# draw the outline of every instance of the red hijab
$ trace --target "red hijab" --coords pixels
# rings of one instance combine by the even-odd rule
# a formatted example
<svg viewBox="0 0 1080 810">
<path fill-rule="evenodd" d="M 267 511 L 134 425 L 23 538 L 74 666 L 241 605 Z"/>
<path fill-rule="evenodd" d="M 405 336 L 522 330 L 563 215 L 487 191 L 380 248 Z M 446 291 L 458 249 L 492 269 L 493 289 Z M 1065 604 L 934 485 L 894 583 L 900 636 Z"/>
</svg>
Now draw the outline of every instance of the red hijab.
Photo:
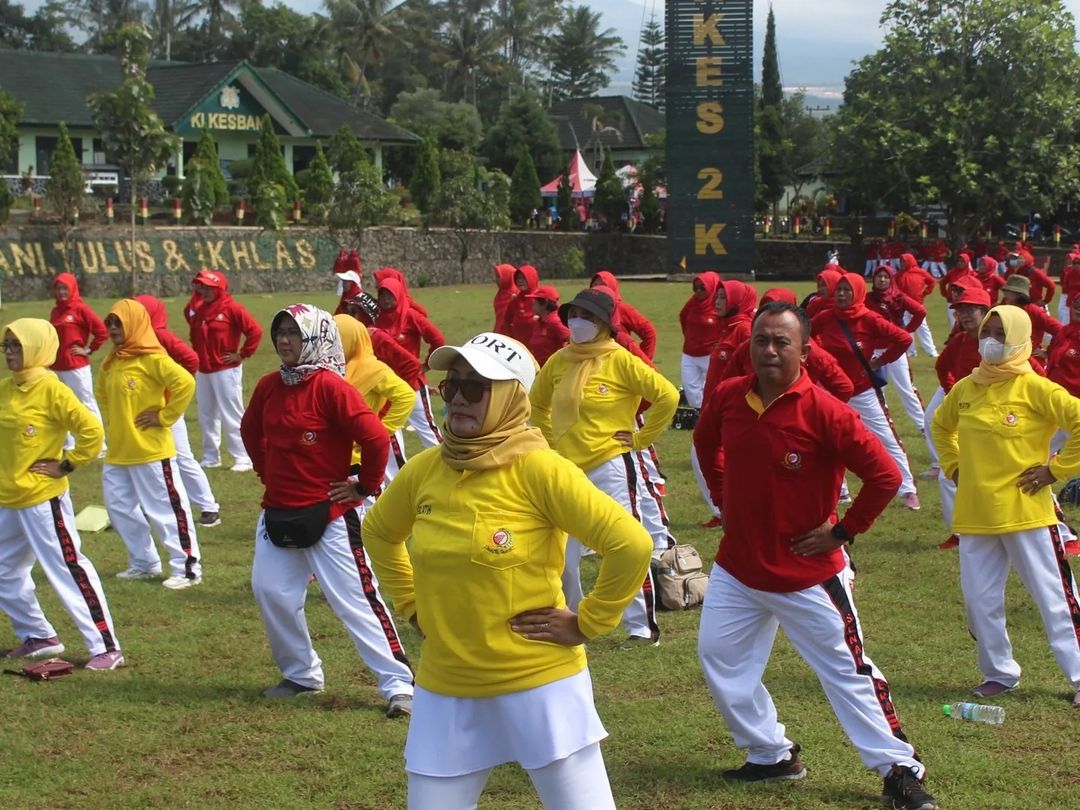
<svg viewBox="0 0 1080 810">
<path fill-rule="evenodd" d="M 875 286 L 867 293 L 867 297 L 874 303 L 890 303 L 894 299 L 902 297 L 903 293 L 898 289 L 895 283 L 895 270 L 889 263 L 881 263 L 874 271 L 872 278 L 876 279 L 877 275 L 881 273 L 887 273 L 891 284 L 885 290 L 879 291 Z"/>
<path fill-rule="evenodd" d="M 397 269 L 392 267 L 383 267 L 373 273 L 377 285 L 377 289 L 383 289 L 383 282 L 387 279 L 393 279 L 397 281 L 400 286 L 401 295 L 395 293 L 399 307 L 404 301 L 409 305 L 405 308 L 411 308 L 415 310 L 420 314 L 426 317 L 428 313 L 426 309 L 412 298 L 408 290 L 408 285 L 405 275 Z"/>
<path fill-rule="evenodd" d="M 863 276 L 855 273 L 844 271 L 841 278 L 837 283 L 844 281 L 850 285 L 853 295 L 852 305 L 845 309 L 837 307 L 835 301 L 835 287 L 834 290 L 834 310 L 838 318 L 848 320 L 861 316 L 867 312 L 865 301 L 867 294 L 866 284 Z"/>
<path fill-rule="evenodd" d="M 768 290 L 761 296 L 760 303 L 761 306 L 773 302 L 781 302 L 793 305 L 797 305 L 797 298 L 794 292 L 786 288 L 772 288 Z"/>
<path fill-rule="evenodd" d="M 993 276 L 998 276 L 998 262 L 990 256 L 982 256 L 979 261 L 979 266 L 978 275 L 985 280 Z"/>
<path fill-rule="evenodd" d="M 394 275 L 386 275 L 378 282 L 378 292 L 387 291 L 395 297 L 395 306 L 391 309 L 384 309 L 380 306 L 379 313 L 374 325 L 390 333 L 395 339 L 403 333 L 410 309 L 410 301 L 406 288 Z"/>
<path fill-rule="evenodd" d="M 599 270 L 592 278 L 590 282 L 590 286 L 600 285 L 605 287 L 613 293 L 616 303 L 621 302 L 621 297 L 618 282 L 614 274 L 607 270 Z"/>
<path fill-rule="evenodd" d="M 52 284 L 53 288 L 60 283 L 66 286 L 69 291 L 69 296 L 67 300 L 62 302 L 57 300 L 53 309 L 53 315 L 64 313 L 82 302 L 77 280 L 74 275 L 65 272 L 57 275 L 54 279 Z"/>
<path fill-rule="evenodd" d="M 750 324 L 756 311 L 758 303 L 758 297 L 755 289 L 742 281 L 734 280 L 720 281 L 720 286 L 723 288 L 727 303 L 727 310 L 721 317 L 721 322 L 724 327 L 730 328 L 742 321 Z"/>
<path fill-rule="evenodd" d="M 694 281 L 700 282 L 704 286 L 706 293 L 704 299 L 699 299 L 696 293 L 693 293 L 682 309 L 683 313 L 709 316 L 715 314 L 715 301 L 716 293 L 720 286 L 721 280 L 719 274 L 714 271 L 706 271 L 695 276 Z"/>
</svg>

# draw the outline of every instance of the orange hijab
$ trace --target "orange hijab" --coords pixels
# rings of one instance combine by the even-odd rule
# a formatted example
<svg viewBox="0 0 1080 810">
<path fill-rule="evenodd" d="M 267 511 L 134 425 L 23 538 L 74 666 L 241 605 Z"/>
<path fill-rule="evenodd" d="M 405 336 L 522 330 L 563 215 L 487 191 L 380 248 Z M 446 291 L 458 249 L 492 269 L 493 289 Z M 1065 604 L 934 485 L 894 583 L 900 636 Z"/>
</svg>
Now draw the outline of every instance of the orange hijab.
<svg viewBox="0 0 1080 810">
<path fill-rule="evenodd" d="M 113 347 L 110 353 L 102 363 L 102 368 L 108 368 L 115 359 L 124 359 L 152 354 L 166 354 L 155 333 L 147 309 L 139 302 L 129 297 L 116 302 L 109 311 L 109 316 L 115 315 L 120 321 L 124 331 L 124 341 L 122 345 Z"/>
</svg>

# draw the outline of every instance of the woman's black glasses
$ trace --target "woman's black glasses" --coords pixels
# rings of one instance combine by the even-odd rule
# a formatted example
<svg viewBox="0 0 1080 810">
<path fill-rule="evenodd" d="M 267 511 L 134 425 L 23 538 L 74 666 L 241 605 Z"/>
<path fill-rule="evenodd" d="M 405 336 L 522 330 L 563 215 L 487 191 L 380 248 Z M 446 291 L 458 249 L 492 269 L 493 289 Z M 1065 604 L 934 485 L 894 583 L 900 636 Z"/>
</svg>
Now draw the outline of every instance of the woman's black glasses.
<svg viewBox="0 0 1080 810">
<path fill-rule="evenodd" d="M 464 378 L 446 378 L 439 383 L 438 390 L 443 400 L 448 403 L 452 401 L 459 391 L 467 402 L 475 404 L 483 398 L 485 392 L 491 389 L 490 381 Z"/>
</svg>

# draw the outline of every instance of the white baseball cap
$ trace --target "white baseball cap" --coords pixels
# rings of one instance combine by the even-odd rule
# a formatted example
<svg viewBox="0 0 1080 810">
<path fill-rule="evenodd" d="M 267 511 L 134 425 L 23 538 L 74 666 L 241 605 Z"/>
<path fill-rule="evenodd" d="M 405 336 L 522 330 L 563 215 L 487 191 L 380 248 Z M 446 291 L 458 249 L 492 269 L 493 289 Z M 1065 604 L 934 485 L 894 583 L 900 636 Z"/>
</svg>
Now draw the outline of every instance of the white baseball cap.
<svg viewBox="0 0 1080 810">
<path fill-rule="evenodd" d="M 434 370 L 448 370 L 457 357 L 461 357 L 480 375 L 489 380 L 517 380 L 528 392 L 535 379 L 538 367 L 534 358 L 523 344 L 502 334 L 487 332 L 475 336 L 460 346 L 442 346 L 431 353 L 428 366 Z"/>
</svg>

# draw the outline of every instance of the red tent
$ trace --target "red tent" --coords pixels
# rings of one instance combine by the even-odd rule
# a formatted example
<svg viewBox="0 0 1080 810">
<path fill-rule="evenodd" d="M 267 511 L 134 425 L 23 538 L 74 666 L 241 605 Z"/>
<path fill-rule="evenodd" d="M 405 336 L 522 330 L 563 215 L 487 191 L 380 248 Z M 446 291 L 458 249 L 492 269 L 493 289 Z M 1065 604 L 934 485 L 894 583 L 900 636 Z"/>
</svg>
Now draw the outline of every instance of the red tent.
<svg viewBox="0 0 1080 810">
<path fill-rule="evenodd" d="M 595 191 L 596 177 L 589 169 L 580 151 L 576 150 L 567 168 L 571 189 L 571 196 L 577 198 L 592 197 Z M 540 188 L 541 194 L 544 197 L 557 197 L 561 175 Z"/>
</svg>

